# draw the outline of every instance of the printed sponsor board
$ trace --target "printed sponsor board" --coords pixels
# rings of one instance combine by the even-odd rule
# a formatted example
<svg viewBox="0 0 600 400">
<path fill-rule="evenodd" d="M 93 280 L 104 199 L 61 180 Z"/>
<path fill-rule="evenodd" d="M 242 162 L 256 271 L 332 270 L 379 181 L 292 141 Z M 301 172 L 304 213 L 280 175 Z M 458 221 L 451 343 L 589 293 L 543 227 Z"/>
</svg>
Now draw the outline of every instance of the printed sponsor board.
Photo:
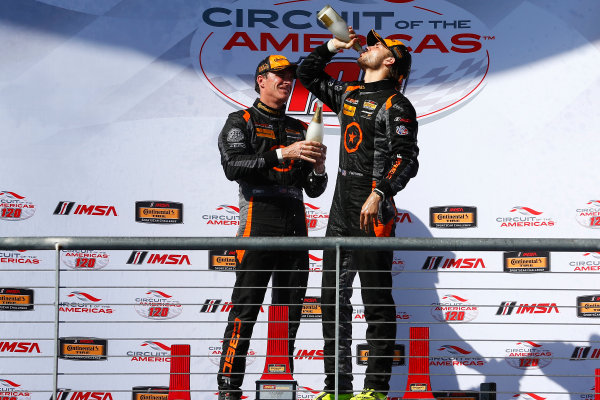
<svg viewBox="0 0 600 400">
<path fill-rule="evenodd" d="M 132 251 L 132 252 L 126 263 L 129 264 L 139 265 L 146 264 L 171 265 L 191 265 L 190 257 L 186 254 L 165 253 L 161 252 L 139 251 Z"/>
<path fill-rule="evenodd" d="M 516 314 L 522 314 L 526 315 L 533 314 L 553 314 L 551 313 L 559 314 L 560 312 L 558 307 L 556 303 L 518 303 L 515 301 L 502 301 L 495 315 L 502 315 L 504 316 Z"/>
<path fill-rule="evenodd" d="M 0 264 L 6 264 L 10 265 L 15 264 L 23 265 L 22 264 L 40 265 L 40 259 L 36 256 L 25 250 L 20 250 L 18 251 L 0 251 Z"/>
<path fill-rule="evenodd" d="M 61 253 L 61 260 L 63 264 L 72 269 L 79 270 L 96 270 L 104 268 L 109 264 L 110 260 L 109 254 L 105 251 L 91 250 L 79 250 L 75 251 L 71 250 L 63 250 Z"/>
<path fill-rule="evenodd" d="M 16 288 L 0 288 L 0 310 L 7 311 L 30 311 L 34 309 L 34 289 Z"/>
<path fill-rule="evenodd" d="M 240 222 L 240 218 L 239 214 L 240 210 L 238 206 L 231 205 L 227 204 L 219 204 L 214 210 L 211 214 L 202 214 L 202 220 L 208 225 L 233 226 L 239 226 Z"/>
<path fill-rule="evenodd" d="M 106 339 L 78 337 L 63 337 L 59 339 L 59 358 L 70 360 L 85 361 L 107 360 L 107 346 L 108 342 Z"/>
<path fill-rule="evenodd" d="M 481 366 L 485 365 L 485 359 L 477 355 L 473 355 L 471 350 L 467 350 L 462 346 L 445 344 L 438 348 L 432 354 L 429 361 L 429 366 L 445 366 L 449 367 L 464 366 Z"/>
<path fill-rule="evenodd" d="M 432 304 L 431 313 L 435 319 L 442 322 L 455 323 L 468 322 L 473 320 L 477 317 L 479 312 L 477 306 L 470 303 L 466 298 L 453 294 L 447 294 L 442 297 L 440 302 Z"/>
<path fill-rule="evenodd" d="M 368 365 L 369 351 L 368 344 L 364 343 L 365 344 L 357 344 L 356 349 L 356 361 L 357 365 Z M 392 365 L 397 366 L 406 365 L 405 358 L 405 346 L 400 344 L 395 344 Z"/>
<path fill-rule="evenodd" d="M 135 303 L 134 307 L 136 312 L 142 317 L 153 320 L 165 320 L 174 318 L 180 315 L 183 311 L 183 307 L 178 300 L 174 299 L 172 295 L 160 290 L 149 290 L 142 296 L 135 298 Z"/>
<path fill-rule="evenodd" d="M 581 226 L 592 229 L 600 229 L 600 200 L 589 200 L 585 205 L 581 207 L 576 209 L 576 220 Z"/>
<path fill-rule="evenodd" d="M 545 215 L 544 211 L 525 206 L 515 206 L 508 211 L 512 214 L 504 217 L 497 217 L 496 221 L 501 228 L 528 228 L 553 227 L 557 224 L 552 217 Z"/>
<path fill-rule="evenodd" d="M 126 354 L 130 359 L 131 362 L 157 363 L 169 363 L 171 359 L 171 347 L 159 341 L 146 340 L 137 347 L 137 348 L 127 351 Z"/>
<path fill-rule="evenodd" d="M 72 291 L 66 296 L 72 301 L 61 301 L 59 304 L 59 311 L 66 313 L 84 313 L 98 315 L 102 314 L 106 315 L 114 313 L 115 310 L 109 305 L 101 303 L 102 299 L 89 292 L 77 291 Z"/>
<path fill-rule="evenodd" d="M 306 296 L 304 300 L 302 308 L 301 318 L 306 319 L 322 319 L 321 298 L 317 297 Z"/>
<path fill-rule="evenodd" d="M 438 118 L 452 112 L 482 89 L 490 65 L 490 55 L 487 44 L 496 37 L 478 17 L 448 1 L 440 0 L 425 7 L 417 7 L 405 2 L 374 0 L 363 1 L 361 5 L 339 0 L 332 0 L 331 4 L 356 30 L 363 45 L 369 28 L 374 28 L 385 38 L 401 40 L 419 61 L 420 67 L 412 71 L 406 93 L 414 105 L 420 119 Z M 202 13 L 202 23 L 193 38 L 190 51 L 195 61 L 194 65 L 200 77 L 216 94 L 237 107 L 246 108 L 252 104 L 256 95 L 253 71 L 248 71 L 249 65 L 256 66 L 267 54 L 283 54 L 293 62 L 298 62 L 317 46 L 331 38 L 331 33 L 317 21 L 316 12 L 323 6 L 314 1 L 269 3 L 259 1 L 252 4 L 252 8 L 237 3 L 208 6 Z M 350 50 L 338 55 L 325 67 L 325 72 L 341 81 L 353 81 L 362 79 L 362 73 L 356 62 L 358 54 Z M 307 122 L 315 109 L 316 99 L 296 80 L 285 111 Z M 338 126 L 337 118 L 326 106 L 323 111 L 325 126 Z M 369 9 L 378 9 L 376 17 Z"/>
<path fill-rule="evenodd" d="M 510 366 L 514 368 L 524 370 L 537 369 L 541 369 L 549 365 L 552 361 L 553 353 L 542 345 L 532 341 L 522 341 L 505 350 L 506 354 L 505 359 Z"/>
<path fill-rule="evenodd" d="M 169 386 L 136 386 L 132 388 L 132 400 L 168 400 Z"/>
<path fill-rule="evenodd" d="M 117 211 L 115 207 L 111 205 L 94 205 L 82 204 L 70 201 L 60 201 L 57 205 L 52 215 L 77 215 L 100 216 L 118 216 Z"/>
<path fill-rule="evenodd" d="M 600 272 L 600 252 L 587 252 L 581 254 L 578 258 L 570 260 L 568 264 L 574 272 Z"/>
<path fill-rule="evenodd" d="M 577 316 L 583 318 L 595 318 L 600 317 L 600 295 L 588 295 L 584 296 L 577 296 Z"/>
<path fill-rule="evenodd" d="M 236 250 L 209 250 L 208 257 L 209 258 L 208 263 L 210 270 L 221 271 L 235 271 L 237 263 L 236 262 Z"/>
<path fill-rule="evenodd" d="M 547 251 L 511 251 L 509 252 L 505 252 L 503 256 L 504 260 L 504 271 L 507 272 L 522 273 L 545 272 L 550 272 L 550 253 Z"/>
<path fill-rule="evenodd" d="M 476 207 L 468 206 L 438 206 L 430 208 L 430 227 L 435 228 L 453 229 L 458 228 L 470 228 L 477 227 L 477 211 Z"/>
<path fill-rule="evenodd" d="M 0 221 L 22 221 L 32 217 L 35 214 L 36 206 L 24 196 L 14 192 L 13 191 L 0 191 Z"/>
<path fill-rule="evenodd" d="M 135 222 L 157 224 L 176 224 L 183 223 L 183 204 L 169 201 L 137 201 L 135 204 Z"/>
<path fill-rule="evenodd" d="M 0 379 L 0 398 L 3 400 L 31 400 L 31 392 L 22 388 L 20 384 L 13 380 L 9 379 Z"/>
</svg>

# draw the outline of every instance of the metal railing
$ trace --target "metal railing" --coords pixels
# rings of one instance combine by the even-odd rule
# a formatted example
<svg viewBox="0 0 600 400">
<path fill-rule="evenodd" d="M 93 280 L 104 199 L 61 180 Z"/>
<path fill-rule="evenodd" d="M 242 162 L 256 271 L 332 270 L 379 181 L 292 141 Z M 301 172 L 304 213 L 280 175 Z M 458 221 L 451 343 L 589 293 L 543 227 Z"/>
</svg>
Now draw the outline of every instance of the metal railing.
<svg viewBox="0 0 600 400">
<path fill-rule="evenodd" d="M 338 274 L 341 249 L 395 250 L 400 251 L 519 251 L 527 249 L 534 249 L 538 251 L 561 252 L 600 252 L 600 239 L 554 239 L 532 238 L 361 238 L 356 237 L 336 238 L 308 237 L 310 238 L 272 237 L 233 238 L 217 237 L 13 237 L 0 237 L 0 250 L 51 250 L 56 252 L 55 262 L 54 303 L 46 305 L 54 307 L 54 347 L 53 392 L 56 399 L 58 384 L 58 358 L 60 314 L 59 309 L 59 298 L 61 285 L 60 250 L 194 250 L 261 249 L 268 248 L 272 250 L 336 250 L 337 270 Z M 336 295 L 336 310 L 339 306 L 339 297 Z M 555 290 L 558 288 L 546 288 L 542 290 Z M 339 278 L 336 289 L 339 293 Z M 504 374 L 494 374 L 494 376 L 504 376 Z M 413 288 L 418 291 L 424 288 Z M 488 305 L 477 305 L 484 308 Z M 428 321 L 428 325 L 436 324 Z M 336 326 L 340 324 L 337 318 Z M 492 359 L 501 357 L 487 357 Z"/>
</svg>

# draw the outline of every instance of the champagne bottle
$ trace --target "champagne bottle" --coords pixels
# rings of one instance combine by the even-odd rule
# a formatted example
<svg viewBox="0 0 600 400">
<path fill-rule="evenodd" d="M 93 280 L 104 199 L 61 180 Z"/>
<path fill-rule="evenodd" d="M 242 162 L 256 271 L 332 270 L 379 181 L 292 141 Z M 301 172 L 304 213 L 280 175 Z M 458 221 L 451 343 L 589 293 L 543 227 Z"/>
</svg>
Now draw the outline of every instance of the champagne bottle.
<svg viewBox="0 0 600 400">
<path fill-rule="evenodd" d="M 317 101 L 317 106 L 313 117 L 307 129 L 306 140 L 322 143 L 323 141 L 324 129 L 323 131 L 322 108 L 323 104 L 321 101 Z"/>
<path fill-rule="evenodd" d="M 331 6 L 327 5 L 317 14 L 318 21 L 319 19 L 331 33 L 338 39 L 344 42 L 348 43 L 350 40 L 347 23 Z M 364 50 L 358 42 L 354 43 L 353 47 L 357 52 L 362 53 Z"/>
</svg>

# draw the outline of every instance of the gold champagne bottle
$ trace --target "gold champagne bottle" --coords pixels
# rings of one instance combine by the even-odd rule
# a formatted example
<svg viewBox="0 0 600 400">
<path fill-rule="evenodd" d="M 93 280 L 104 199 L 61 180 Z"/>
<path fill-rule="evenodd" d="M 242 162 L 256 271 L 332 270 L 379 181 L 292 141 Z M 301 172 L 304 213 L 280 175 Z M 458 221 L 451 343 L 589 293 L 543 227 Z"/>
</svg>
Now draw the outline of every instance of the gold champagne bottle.
<svg viewBox="0 0 600 400">
<path fill-rule="evenodd" d="M 347 23 L 330 5 L 326 5 L 317 15 L 318 20 L 320 20 L 329 31 L 338 39 L 344 42 L 348 43 L 350 40 Z M 354 43 L 353 47 L 357 52 L 362 53 L 364 50 L 358 42 Z"/>
<path fill-rule="evenodd" d="M 313 117 L 307 129 L 306 140 L 315 141 L 321 143 L 323 142 L 324 130 L 323 131 L 322 108 L 323 104 L 321 101 L 317 101 L 317 106 Z"/>
</svg>

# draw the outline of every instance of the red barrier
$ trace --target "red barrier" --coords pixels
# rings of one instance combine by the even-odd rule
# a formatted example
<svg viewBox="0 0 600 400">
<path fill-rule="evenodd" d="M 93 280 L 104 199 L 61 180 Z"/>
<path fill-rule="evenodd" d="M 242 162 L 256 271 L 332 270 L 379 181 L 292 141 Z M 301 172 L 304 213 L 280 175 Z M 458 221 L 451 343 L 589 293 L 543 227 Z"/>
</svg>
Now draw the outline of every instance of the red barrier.
<svg viewBox="0 0 600 400">
<path fill-rule="evenodd" d="M 289 311 L 288 306 L 272 305 L 269 308 L 268 320 L 269 318 L 267 349 L 264 371 L 261 379 L 256 381 L 257 389 L 256 400 L 271 399 L 291 400 L 296 398 L 297 382 L 293 380 L 289 360 L 289 340 L 288 317 Z"/>
<path fill-rule="evenodd" d="M 190 391 L 190 345 L 184 344 L 176 344 L 171 346 L 170 376 L 168 400 L 191 400 Z"/>
<path fill-rule="evenodd" d="M 406 392 L 403 397 L 405 399 L 433 399 L 429 373 L 429 327 L 410 327 L 409 358 L 409 367 Z"/>
<path fill-rule="evenodd" d="M 595 400 L 600 400 L 600 369 L 595 369 Z"/>
</svg>

